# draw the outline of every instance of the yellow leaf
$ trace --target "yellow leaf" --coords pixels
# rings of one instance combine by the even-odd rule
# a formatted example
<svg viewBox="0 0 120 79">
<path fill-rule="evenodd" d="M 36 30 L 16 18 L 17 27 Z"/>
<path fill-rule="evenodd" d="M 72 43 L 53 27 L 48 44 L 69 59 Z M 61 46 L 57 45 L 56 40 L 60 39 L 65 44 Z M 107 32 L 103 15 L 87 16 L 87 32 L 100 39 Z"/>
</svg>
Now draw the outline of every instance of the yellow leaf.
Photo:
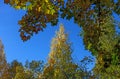
<svg viewBox="0 0 120 79">
<path fill-rule="evenodd" d="M 28 10 L 32 10 L 33 5 L 31 3 L 28 7 L 27 5 Z"/>
<path fill-rule="evenodd" d="M 49 9 L 45 12 L 48 14 L 50 14 L 50 10 Z"/>
<path fill-rule="evenodd" d="M 26 7 L 21 8 L 24 10 L 26 10 Z"/>
<path fill-rule="evenodd" d="M 48 0 L 45 0 L 46 3 L 48 3 Z"/>
<path fill-rule="evenodd" d="M 15 4 L 18 4 L 19 3 L 18 0 L 15 0 Z"/>
<path fill-rule="evenodd" d="M 88 49 L 90 49 L 92 45 L 90 42 L 88 45 Z"/>
<path fill-rule="evenodd" d="M 20 9 L 20 6 L 15 6 L 16 9 Z"/>
<path fill-rule="evenodd" d="M 52 16 L 55 12 L 55 10 L 53 8 L 51 11 Z"/>
<path fill-rule="evenodd" d="M 41 7 L 38 7 L 38 12 L 42 11 L 41 10 Z"/>
</svg>

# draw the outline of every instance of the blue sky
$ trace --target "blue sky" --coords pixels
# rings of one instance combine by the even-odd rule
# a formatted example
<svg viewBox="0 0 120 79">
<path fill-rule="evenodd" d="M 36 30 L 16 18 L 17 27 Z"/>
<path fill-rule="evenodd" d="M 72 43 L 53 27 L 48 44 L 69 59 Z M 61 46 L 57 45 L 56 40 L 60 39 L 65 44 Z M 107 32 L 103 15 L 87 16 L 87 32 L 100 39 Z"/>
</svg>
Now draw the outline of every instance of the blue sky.
<svg viewBox="0 0 120 79">
<path fill-rule="evenodd" d="M 62 23 L 64 26 L 66 31 L 69 35 L 69 39 L 72 43 L 73 54 L 72 55 L 74 59 L 74 61 L 78 61 L 77 62 L 85 56 L 87 56 L 92 55 L 88 51 L 84 49 L 84 47 L 82 39 L 79 35 L 80 31 L 80 27 L 76 24 L 73 21 L 73 20 L 68 21 L 63 19 L 59 19 L 59 21 L 58 25 L 54 26 L 54 27 L 49 24 L 48 23 L 46 30 L 45 28 L 43 32 L 39 32 L 39 34 L 33 36 L 29 41 L 25 42 L 22 41 L 19 35 L 19 33 L 18 31 L 20 26 L 18 24 L 18 20 L 20 20 L 23 15 L 24 15 L 25 11 L 22 11 L 16 10 L 7 5 L 3 4 L 3 2 L 0 2 L 0 38 L 2 41 L 4 45 L 4 48 L 7 60 L 9 62 L 14 61 L 12 60 L 17 59 L 19 61 L 24 63 L 27 60 L 31 61 L 32 60 L 42 60 L 46 61 L 48 56 L 48 54 L 50 51 L 50 46 L 52 38 L 55 36 L 55 31 L 58 30 L 60 24 Z"/>
</svg>

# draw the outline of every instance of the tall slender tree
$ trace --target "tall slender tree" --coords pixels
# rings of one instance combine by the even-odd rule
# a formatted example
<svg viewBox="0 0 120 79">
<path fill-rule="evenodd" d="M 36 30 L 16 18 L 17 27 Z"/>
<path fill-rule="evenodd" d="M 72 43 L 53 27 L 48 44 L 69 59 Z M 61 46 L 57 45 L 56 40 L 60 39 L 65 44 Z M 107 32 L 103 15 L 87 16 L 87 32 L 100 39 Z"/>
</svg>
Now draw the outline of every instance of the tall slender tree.
<svg viewBox="0 0 120 79">
<path fill-rule="evenodd" d="M 44 69 L 44 76 L 48 79 L 68 79 L 68 78 L 70 79 L 75 77 L 74 74 L 75 76 L 75 71 L 77 67 L 77 65 L 75 65 L 72 61 L 71 53 L 72 54 L 71 44 L 68 40 L 68 36 L 65 32 L 63 25 L 61 24 L 59 29 L 56 33 L 55 37 L 52 39 L 51 50 L 49 54 L 48 63 L 48 64 Z"/>
<path fill-rule="evenodd" d="M 5 55 L 4 51 L 4 47 L 1 40 L 0 41 L 0 79 L 8 79 L 8 75 L 9 77 L 8 72 L 8 67 Z"/>
</svg>

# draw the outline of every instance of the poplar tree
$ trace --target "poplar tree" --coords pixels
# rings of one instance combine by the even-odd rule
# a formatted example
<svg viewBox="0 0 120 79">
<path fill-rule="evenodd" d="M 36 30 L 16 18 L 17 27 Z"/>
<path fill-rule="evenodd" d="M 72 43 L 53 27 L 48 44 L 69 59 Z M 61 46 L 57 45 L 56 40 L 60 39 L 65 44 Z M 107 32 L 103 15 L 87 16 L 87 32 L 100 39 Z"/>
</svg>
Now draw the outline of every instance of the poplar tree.
<svg viewBox="0 0 120 79">
<path fill-rule="evenodd" d="M 9 75 L 8 74 L 8 67 L 7 62 L 5 57 L 4 48 L 3 44 L 2 43 L 0 39 L 0 79 L 8 79 Z"/>
<path fill-rule="evenodd" d="M 44 77 L 46 77 L 48 79 L 68 79 L 75 78 L 75 71 L 77 67 L 77 65 L 75 65 L 72 61 L 71 53 L 72 54 L 71 44 L 68 39 L 68 36 L 65 32 L 63 25 L 60 25 L 60 27 L 58 31 L 57 31 L 55 36 L 52 40 L 51 47 L 51 51 L 50 51 L 47 65 L 44 69 Z"/>
</svg>

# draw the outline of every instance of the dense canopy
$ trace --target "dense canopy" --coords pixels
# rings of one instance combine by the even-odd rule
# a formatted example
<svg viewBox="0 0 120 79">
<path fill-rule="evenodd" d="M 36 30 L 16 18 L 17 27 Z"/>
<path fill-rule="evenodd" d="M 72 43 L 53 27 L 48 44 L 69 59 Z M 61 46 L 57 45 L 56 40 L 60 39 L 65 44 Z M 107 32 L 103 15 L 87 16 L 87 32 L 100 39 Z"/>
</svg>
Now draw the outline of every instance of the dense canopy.
<svg viewBox="0 0 120 79">
<path fill-rule="evenodd" d="M 118 21 L 119 17 L 116 20 L 113 16 L 114 14 L 119 15 L 120 15 L 120 0 L 4 0 L 5 3 L 18 10 L 22 9 L 27 11 L 26 12 L 25 14 L 18 22 L 20 26 L 19 33 L 20 31 L 20 36 L 24 42 L 31 38 L 34 34 L 35 33 L 36 35 L 39 31 L 43 31 L 46 28 L 48 23 L 51 23 L 52 26 L 57 25 L 59 18 L 63 18 L 67 20 L 74 19 L 74 22 L 78 24 L 82 29 L 82 35 L 85 47 L 88 50 L 96 57 L 96 65 L 94 69 L 94 71 L 96 74 L 97 75 L 101 75 L 103 76 L 99 78 L 104 78 L 110 75 L 109 73 L 113 73 L 115 76 L 115 73 L 113 72 L 118 72 L 120 68 L 119 66 L 120 62 L 120 31 L 115 31 L 117 30 L 115 29 L 119 30 L 120 25 L 120 21 Z M 119 75 L 116 75 L 117 76 L 112 78 L 119 78 Z M 119 68 L 117 70 L 113 69 L 115 68 Z"/>
</svg>

